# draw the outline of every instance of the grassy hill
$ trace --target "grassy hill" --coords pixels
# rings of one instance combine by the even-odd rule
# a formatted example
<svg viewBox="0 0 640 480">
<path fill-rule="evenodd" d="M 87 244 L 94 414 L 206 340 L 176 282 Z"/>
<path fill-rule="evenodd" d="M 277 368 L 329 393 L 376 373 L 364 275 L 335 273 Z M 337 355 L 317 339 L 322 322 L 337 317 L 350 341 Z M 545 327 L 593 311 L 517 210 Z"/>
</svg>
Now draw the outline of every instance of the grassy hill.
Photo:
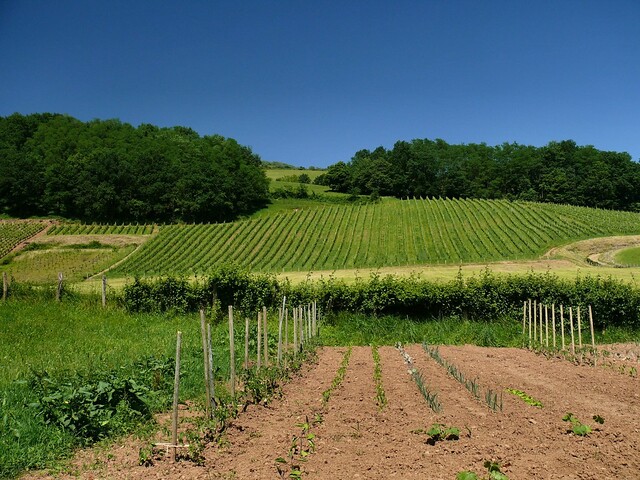
<svg viewBox="0 0 640 480">
<path fill-rule="evenodd" d="M 117 275 L 147 275 L 204 273 L 220 262 L 233 262 L 259 271 L 302 271 L 430 264 L 452 264 L 536 258 L 551 247 L 587 238 L 614 235 L 640 234 L 640 214 L 616 212 L 569 206 L 520 202 L 477 200 L 386 200 L 377 204 L 324 206 L 263 216 L 232 223 L 205 225 L 174 225 L 162 227 L 161 232 L 110 273 Z"/>
</svg>

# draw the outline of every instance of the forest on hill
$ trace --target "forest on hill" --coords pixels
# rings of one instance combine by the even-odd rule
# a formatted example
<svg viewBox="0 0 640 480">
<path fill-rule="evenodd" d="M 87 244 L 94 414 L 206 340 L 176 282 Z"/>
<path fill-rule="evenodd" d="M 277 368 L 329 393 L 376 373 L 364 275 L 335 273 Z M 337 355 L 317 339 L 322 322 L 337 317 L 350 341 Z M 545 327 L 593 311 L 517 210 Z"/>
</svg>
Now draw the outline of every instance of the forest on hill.
<svg viewBox="0 0 640 480">
<path fill-rule="evenodd" d="M 417 139 L 410 142 L 398 140 L 391 150 L 379 147 L 372 151 L 360 150 L 347 162 L 339 162 L 329 167 L 327 173 L 318 180 L 335 191 L 365 194 L 392 195 L 400 198 L 413 197 L 437 197 L 524 200 L 623 210 L 640 211 L 640 164 L 634 162 L 629 154 L 599 150 L 591 146 L 579 146 L 573 141 L 552 142 L 542 147 L 506 143 L 495 147 L 484 144 L 449 144 L 442 140 Z"/>
<path fill-rule="evenodd" d="M 0 118 L 0 212 L 18 217 L 53 215 L 98 222 L 174 222 L 178 221 L 199 222 L 231 220 L 259 209 L 268 202 L 268 183 L 259 156 L 233 139 L 215 135 L 202 137 L 192 129 L 180 126 L 164 128 L 145 123 L 137 127 L 115 120 L 93 120 L 86 123 L 67 115 L 46 113 L 25 115 L 15 114 Z"/>
</svg>

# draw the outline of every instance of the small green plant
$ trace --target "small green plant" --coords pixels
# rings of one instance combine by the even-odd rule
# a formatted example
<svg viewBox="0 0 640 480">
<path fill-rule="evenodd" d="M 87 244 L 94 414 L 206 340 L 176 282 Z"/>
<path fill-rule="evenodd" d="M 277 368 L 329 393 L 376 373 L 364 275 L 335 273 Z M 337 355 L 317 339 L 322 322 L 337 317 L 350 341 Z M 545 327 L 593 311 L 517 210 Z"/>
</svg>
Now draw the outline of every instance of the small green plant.
<svg viewBox="0 0 640 480">
<path fill-rule="evenodd" d="M 562 420 L 571 423 L 571 428 L 568 432 L 572 432 L 576 435 L 581 436 L 586 436 L 592 432 L 592 428 L 588 425 L 582 423 L 573 413 L 569 412 L 563 416 Z M 604 424 L 604 418 L 599 415 L 593 415 L 593 419 L 596 423 L 600 424 Z"/>
<path fill-rule="evenodd" d="M 152 466 L 154 464 L 153 451 L 153 445 L 147 445 L 139 448 L 139 454 L 138 465 L 148 467 Z"/>
<path fill-rule="evenodd" d="M 345 353 L 342 360 L 341 364 L 337 371 L 335 376 L 329 388 L 322 393 L 323 404 L 327 404 L 332 394 L 341 384 L 344 379 L 349 362 L 350 357 L 352 350 L 350 346 Z"/>
<path fill-rule="evenodd" d="M 453 440 L 458 440 L 460 436 L 460 432 L 459 428 L 452 426 L 447 427 L 444 424 L 434 423 L 426 433 L 429 437 L 427 440 L 427 444 L 431 445 L 435 445 L 438 441 Z"/>
<path fill-rule="evenodd" d="M 479 477 L 475 472 L 469 471 L 465 471 L 459 472 L 456 476 L 456 480 L 509 480 L 507 475 L 502 473 L 500 464 L 488 460 L 484 462 L 484 466 L 487 470 L 488 476 L 486 477 Z"/>
<path fill-rule="evenodd" d="M 374 362 L 374 379 L 376 387 L 376 402 L 380 410 L 383 410 L 387 404 L 387 400 L 384 388 L 382 384 L 382 374 L 380 357 L 377 346 L 373 345 L 372 347 L 372 354 Z"/>
<path fill-rule="evenodd" d="M 543 404 L 539 401 L 527 394 L 523 391 L 517 389 L 513 389 L 507 388 L 506 391 L 522 399 L 526 403 L 534 407 L 543 408 Z"/>
</svg>

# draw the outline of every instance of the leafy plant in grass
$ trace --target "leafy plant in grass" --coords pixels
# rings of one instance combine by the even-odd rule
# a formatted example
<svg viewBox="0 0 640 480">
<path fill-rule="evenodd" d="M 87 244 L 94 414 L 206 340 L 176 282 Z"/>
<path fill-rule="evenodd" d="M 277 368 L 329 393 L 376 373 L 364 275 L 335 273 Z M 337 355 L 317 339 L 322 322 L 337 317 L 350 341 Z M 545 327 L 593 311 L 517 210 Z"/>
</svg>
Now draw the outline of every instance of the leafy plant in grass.
<svg viewBox="0 0 640 480">
<path fill-rule="evenodd" d="M 507 387 L 506 391 L 522 399 L 526 403 L 534 407 L 543 408 L 543 403 L 535 399 L 521 390 L 508 388 Z"/>
<path fill-rule="evenodd" d="M 571 429 L 568 431 L 580 436 L 586 436 L 592 432 L 592 428 L 588 425 L 582 423 L 573 413 L 569 412 L 563 416 L 562 420 L 571 423 Z M 599 415 L 593 415 L 593 419 L 596 423 L 600 424 L 604 424 L 604 418 Z"/>
</svg>

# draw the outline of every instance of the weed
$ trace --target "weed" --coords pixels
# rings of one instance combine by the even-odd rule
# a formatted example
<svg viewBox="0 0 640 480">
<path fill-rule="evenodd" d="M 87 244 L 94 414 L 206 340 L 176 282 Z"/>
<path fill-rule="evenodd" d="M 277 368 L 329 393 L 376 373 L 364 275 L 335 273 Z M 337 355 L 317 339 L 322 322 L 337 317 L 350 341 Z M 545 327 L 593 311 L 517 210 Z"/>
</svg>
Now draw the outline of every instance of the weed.
<svg viewBox="0 0 640 480">
<path fill-rule="evenodd" d="M 448 427 L 443 424 L 434 423 L 426 433 L 429 437 L 427 440 L 427 444 L 431 445 L 435 445 L 438 441 L 451 440 L 458 440 L 460 435 L 460 430 L 456 427 L 450 426 Z"/>
<path fill-rule="evenodd" d="M 501 472 L 501 466 L 496 462 L 488 461 L 488 460 L 484 462 L 484 466 L 487 470 L 488 476 L 486 477 L 480 477 L 474 472 L 469 471 L 465 471 L 459 472 L 456 476 L 456 480 L 509 480 L 507 475 Z"/>
<path fill-rule="evenodd" d="M 592 428 L 588 425 L 582 423 L 573 413 L 569 412 L 563 416 L 562 420 L 565 421 L 570 422 L 572 428 L 567 432 L 572 432 L 576 435 L 581 436 L 586 436 L 592 432 Z M 604 424 L 604 418 L 599 415 L 593 415 L 593 419 L 596 423 L 600 424 Z"/>
</svg>

